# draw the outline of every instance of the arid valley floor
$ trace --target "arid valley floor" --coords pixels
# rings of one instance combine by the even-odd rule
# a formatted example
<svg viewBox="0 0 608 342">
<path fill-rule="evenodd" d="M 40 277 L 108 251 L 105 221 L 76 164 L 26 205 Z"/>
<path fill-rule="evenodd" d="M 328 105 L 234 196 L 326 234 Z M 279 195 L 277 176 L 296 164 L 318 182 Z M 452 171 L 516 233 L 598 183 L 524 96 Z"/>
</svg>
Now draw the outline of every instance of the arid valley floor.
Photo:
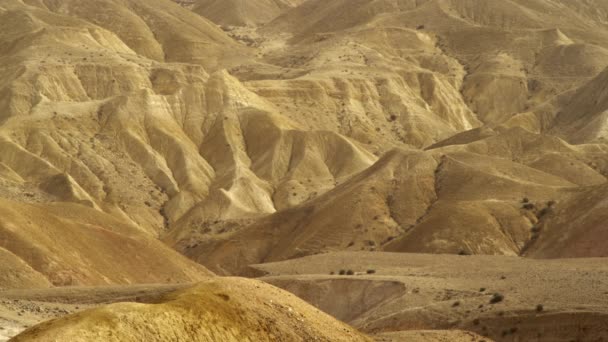
<svg viewBox="0 0 608 342">
<path fill-rule="evenodd" d="M 608 341 L 608 0 L 0 0 L 0 341 L 418 341 L 557 341 Z"/>
</svg>

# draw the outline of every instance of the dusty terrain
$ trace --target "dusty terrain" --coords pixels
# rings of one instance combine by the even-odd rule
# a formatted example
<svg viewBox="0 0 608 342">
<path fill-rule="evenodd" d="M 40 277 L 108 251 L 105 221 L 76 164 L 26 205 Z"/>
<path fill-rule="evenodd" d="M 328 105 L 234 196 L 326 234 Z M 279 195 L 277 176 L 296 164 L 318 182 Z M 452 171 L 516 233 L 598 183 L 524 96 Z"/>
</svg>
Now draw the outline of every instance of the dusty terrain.
<svg viewBox="0 0 608 342">
<path fill-rule="evenodd" d="M 112 288 L 85 288 L 62 291 L 30 291 L 26 293 L 12 292 L 0 294 L 5 297 L 21 299 L 10 301 L 9 306 L 35 307 L 33 314 L 22 308 L 18 315 L 35 315 L 39 318 L 48 311 L 48 305 L 59 305 L 50 303 L 38 305 L 31 302 L 24 302 L 23 297 L 68 302 L 69 309 L 59 309 L 59 313 L 78 312 L 42 323 L 26 330 L 10 341 L 165 341 L 169 340 L 186 341 L 371 341 L 371 339 L 313 307 L 291 294 L 259 281 L 235 278 L 214 278 L 176 291 L 174 287 L 147 286 Z M 138 303 L 115 303 L 91 309 L 91 305 L 130 300 Z"/>
<path fill-rule="evenodd" d="M 264 274 L 263 280 L 292 292 L 328 313 L 370 334 L 408 330 L 458 329 L 475 332 L 497 341 L 600 341 L 608 338 L 606 323 L 608 315 L 608 266 L 603 258 L 544 260 L 499 256 L 470 256 L 356 252 L 343 252 L 318 255 L 276 263 L 251 266 Z M 353 275 L 339 275 L 341 271 L 353 271 Z M 497 294 L 503 297 L 496 301 Z"/>
<path fill-rule="evenodd" d="M 78 312 L 101 305 L 124 301 L 149 302 L 167 293 L 189 286 L 187 285 L 136 285 L 126 286 L 89 287 L 61 287 L 42 289 L 14 289 L 0 291 L 0 328 L 0 341 L 6 341 L 20 332 L 40 322 Z"/>
<path fill-rule="evenodd" d="M 91 287 L 70 287 L 34 290 L 9 290 L 0 292 L 0 322 L 2 322 L 1 341 L 29 328 L 37 323 L 54 318 L 61 318 L 28 330 L 15 341 L 28 340 L 43 341 L 54 338 L 91 341 L 100 336 L 106 328 L 100 326 L 96 316 L 103 315 L 105 320 L 119 316 L 128 321 L 124 329 L 115 329 L 114 337 L 121 341 L 132 339 L 139 340 L 142 335 L 153 331 L 161 336 L 169 336 L 169 330 L 173 331 L 174 336 L 185 336 L 179 325 L 147 321 L 146 325 L 138 321 L 150 316 L 151 307 L 144 305 L 152 303 L 171 303 L 160 309 L 179 311 L 180 305 L 192 311 L 196 302 L 204 305 L 196 315 L 214 315 L 213 325 L 207 327 L 200 323 L 198 327 L 222 334 L 217 318 L 228 314 L 233 310 L 253 325 L 247 329 L 257 331 L 264 326 L 261 322 L 271 322 L 279 328 L 268 326 L 274 336 L 262 331 L 262 335 L 247 333 L 250 339 L 256 336 L 254 340 L 265 340 L 269 335 L 272 341 L 281 336 L 292 342 L 304 337 L 305 342 L 311 339 L 319 341 L 353 340 L 372 341 L 360 334 L 335 321 L 315 308 L 303 303 L 287 293 L 262 283 L 236 279 L 215 279 L 196 285 L 150 285 Z M 404 341 L 450 341 L 467 342 L 491 340 L 471 332 L 434 330 L 381 333 L 372 336 L 374 340 L 381 342 Z M 211 341 L 226 340 L 233 337 L 226 335 L 207 337 Z M 281 327 L 286 318 L 292 321 L 288 327 Z M 232 331 L 242 329 L 245 324 L 237 324 Z M 311 326 L 326 329 L 322 331 L 310 330 Z M 131 304 L 114 304 L 127 302 L 145 304 L 139 306 Z M 141 325 L 136 331 L 128 331 L 135 325 Z M 177 303 L 187 295 L 187 303 Z M 87 322 L 95 322 L 96 327 L 87 326 Z M 227 302 L 238 307 L 226 308 Z M 257 312 L 248 311 L 247 307 L 256 308 Z M 214 301 L 218 306 L 209 305 Z M 224 323 L 234 325 L 233 321 Z M 206 342 L 204 333 L 201 338 Z M 260 306 L 265 309 L 260 312 Z M 259 306 L 257 300 L 262 302 Z"/>
<path fill-rule="evenodd" d="M 240 281 L 244 291 L 255 282 L 216 279 L 215 275 L 257 277 L 293 292 L 313 304 L 330 295 L 323 310 L 382 341 L 557 340 L 604 340 L 605 294 L 598 290 L 607 280 L 603 264 L 608 254 L 608 181 L 608 3 L 603 0 L 93 0 L 0 0 L 0 261 L 0 339 L 53 316 L 64 317 L 34 331 L 50 339 L 85 330 L 100 317 L 127 317 L 141 324 L 152 307 L 132 304 L 98 307 L 110 303 L 143 301 L 128 294 L 141 285 L 143 293 L 156 293 L 158 284 L 177 287 L 200 282 L 221 286 Z M 295 332 L 276 331 L 286 338 L 326 337 L 323 325 L 343 326 L 303 305 L 315 322 Z M 291 324 L 293 317 L 258 310 L 255 300 L 246 307 L 261 317 Z M 161 331 L 170 334 L 189 334 L 189 315 L 182 326 Z M 242 326 L 226 326 L 232 339 L 254 322 L 245 320 Z M 174 295 L 155 300 L 181 312 Z M 504 301 L 488 306 L 488 295 L 504 291 Z M 218 313 L 232 312 L 234 303 L 218 301 Z M 329 275 L 349 267 L 364 275 Z M 67 313 L 95 307 L 94 311 L 66 317 Z M 193 290 L 189 295 L 205 301 L 211 299 Z M 125 327 L 130 339 L 143 337 Z M 281 302 L 292 303 L 293 297 L 281 294 Z M 255 328 L 247 338 L 262 339 Z"/>
</svg>

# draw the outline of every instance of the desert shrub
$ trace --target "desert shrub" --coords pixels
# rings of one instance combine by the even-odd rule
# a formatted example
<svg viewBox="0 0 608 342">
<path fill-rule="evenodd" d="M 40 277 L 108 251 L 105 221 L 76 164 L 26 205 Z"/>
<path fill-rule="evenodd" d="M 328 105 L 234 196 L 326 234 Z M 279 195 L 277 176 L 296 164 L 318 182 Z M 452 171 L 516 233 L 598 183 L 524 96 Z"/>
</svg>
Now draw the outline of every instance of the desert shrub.
<svg viewBox="0 0 608 342">
<path fill-rule="evenodd" d="M 535 209 L 535 205 L 532 203 L 526 203 L 521 207 L 524 209 L 529 210 L 533 210 Z"/>
<path fill-rule="evenodd" d="M 544 310 L 544 306 L 541 304 L 540 304 L 536 306 L 536 311 L 539 312 L 543 312 Z"/>
<path fill-rule="evenodd" d="M 452 307 L 456 307 L 460 306 L 461 302 L 460 304 L 460 301 L 457 301 L 453 303 L 452 306 Z"/>
<path fill-rule="evenodd" d="M 479 292 L 485 292 L 486 290 L 487 289 L 483 287 L 479 289 Z"/>
<path fill-rule="evenodd" d="M 339 273 L 339 275 L 345 275 L 346 273 L 346 271 L 344 270 L 340 270 Z"/>
<path fill-rule="evenodd" d="M 375 274 L 376 272 L 377 271 L 373 269 L 369 269 L 365 272 L 368 274 Z"/>
<path fill-rule="evenodd" d="M 494 304 L 502 302 L 504 300 L 504 296 L 503 295 L 499 293 L 495 293 L 490 300 L 490 304 Z"/>
<path fill-rule="evenodd" d="M 346 270 L 346 275 L 354 275 L 354 271 L 352 270 L 348 270 L 347 272 Z"/>
<path fill-rule="evenodd" d="M 529 203 L 530 202 L 529 198 L 526 197 L 522 199 L 522 203 Z"/>
</svg>

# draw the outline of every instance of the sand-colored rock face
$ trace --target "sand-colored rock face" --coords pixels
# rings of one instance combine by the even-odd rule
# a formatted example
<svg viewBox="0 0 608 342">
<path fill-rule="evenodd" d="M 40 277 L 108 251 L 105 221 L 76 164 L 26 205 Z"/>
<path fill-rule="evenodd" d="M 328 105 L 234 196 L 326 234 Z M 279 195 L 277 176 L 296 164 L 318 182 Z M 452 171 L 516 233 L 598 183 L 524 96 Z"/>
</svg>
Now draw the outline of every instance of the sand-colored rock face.
<svg viewBox="0 0 608 342">
<path fill-rule="evenodd" d="M 216 279 L 203 282 L 191 288 L 167 295 L 154 304 L 120 303 L 85 311 L 41 324 L 31 328 L 10 341 L 122 341 L 210 341 L 371 341 L 371 339 L 304 302 L 293 295 L 259 281 L 231 278 Z"/>
</svg>

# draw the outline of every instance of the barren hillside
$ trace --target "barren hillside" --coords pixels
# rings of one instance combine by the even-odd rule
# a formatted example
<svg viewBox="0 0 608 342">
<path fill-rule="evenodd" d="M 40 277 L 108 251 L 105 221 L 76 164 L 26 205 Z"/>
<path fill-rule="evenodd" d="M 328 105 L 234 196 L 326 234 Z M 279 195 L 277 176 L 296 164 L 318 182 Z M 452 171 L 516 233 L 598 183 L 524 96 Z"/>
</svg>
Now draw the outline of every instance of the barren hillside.
<svg viewBox="0 0 608 342">
<path fill-rule="evenodd" d="M 217 278 L 200 283 L 193 287 L 167 294 L 156 299 L 151 304 L 133 303 L 118 303 L 87 310 L 40 324 L 29 329 L 12 339 L 12 341 L 100 341 L 165 341 L 169 338 L 174 340 L 210 342 L 219 341 L 345 341 L 371 341 L 371 339 L 313 307 L 291 294 L 259 281 L 242 279 L 227 278 L 221 279 Z"/>
<path fill-rule="evenodd" d="M 233 26 L 253 26 L 266 23 L 277 17 L 285 11 L 298 5 L 305 0 L 202 0 L 194 0 L 193 11 L 207 18 L 220 25 Z"/>
</svg>

